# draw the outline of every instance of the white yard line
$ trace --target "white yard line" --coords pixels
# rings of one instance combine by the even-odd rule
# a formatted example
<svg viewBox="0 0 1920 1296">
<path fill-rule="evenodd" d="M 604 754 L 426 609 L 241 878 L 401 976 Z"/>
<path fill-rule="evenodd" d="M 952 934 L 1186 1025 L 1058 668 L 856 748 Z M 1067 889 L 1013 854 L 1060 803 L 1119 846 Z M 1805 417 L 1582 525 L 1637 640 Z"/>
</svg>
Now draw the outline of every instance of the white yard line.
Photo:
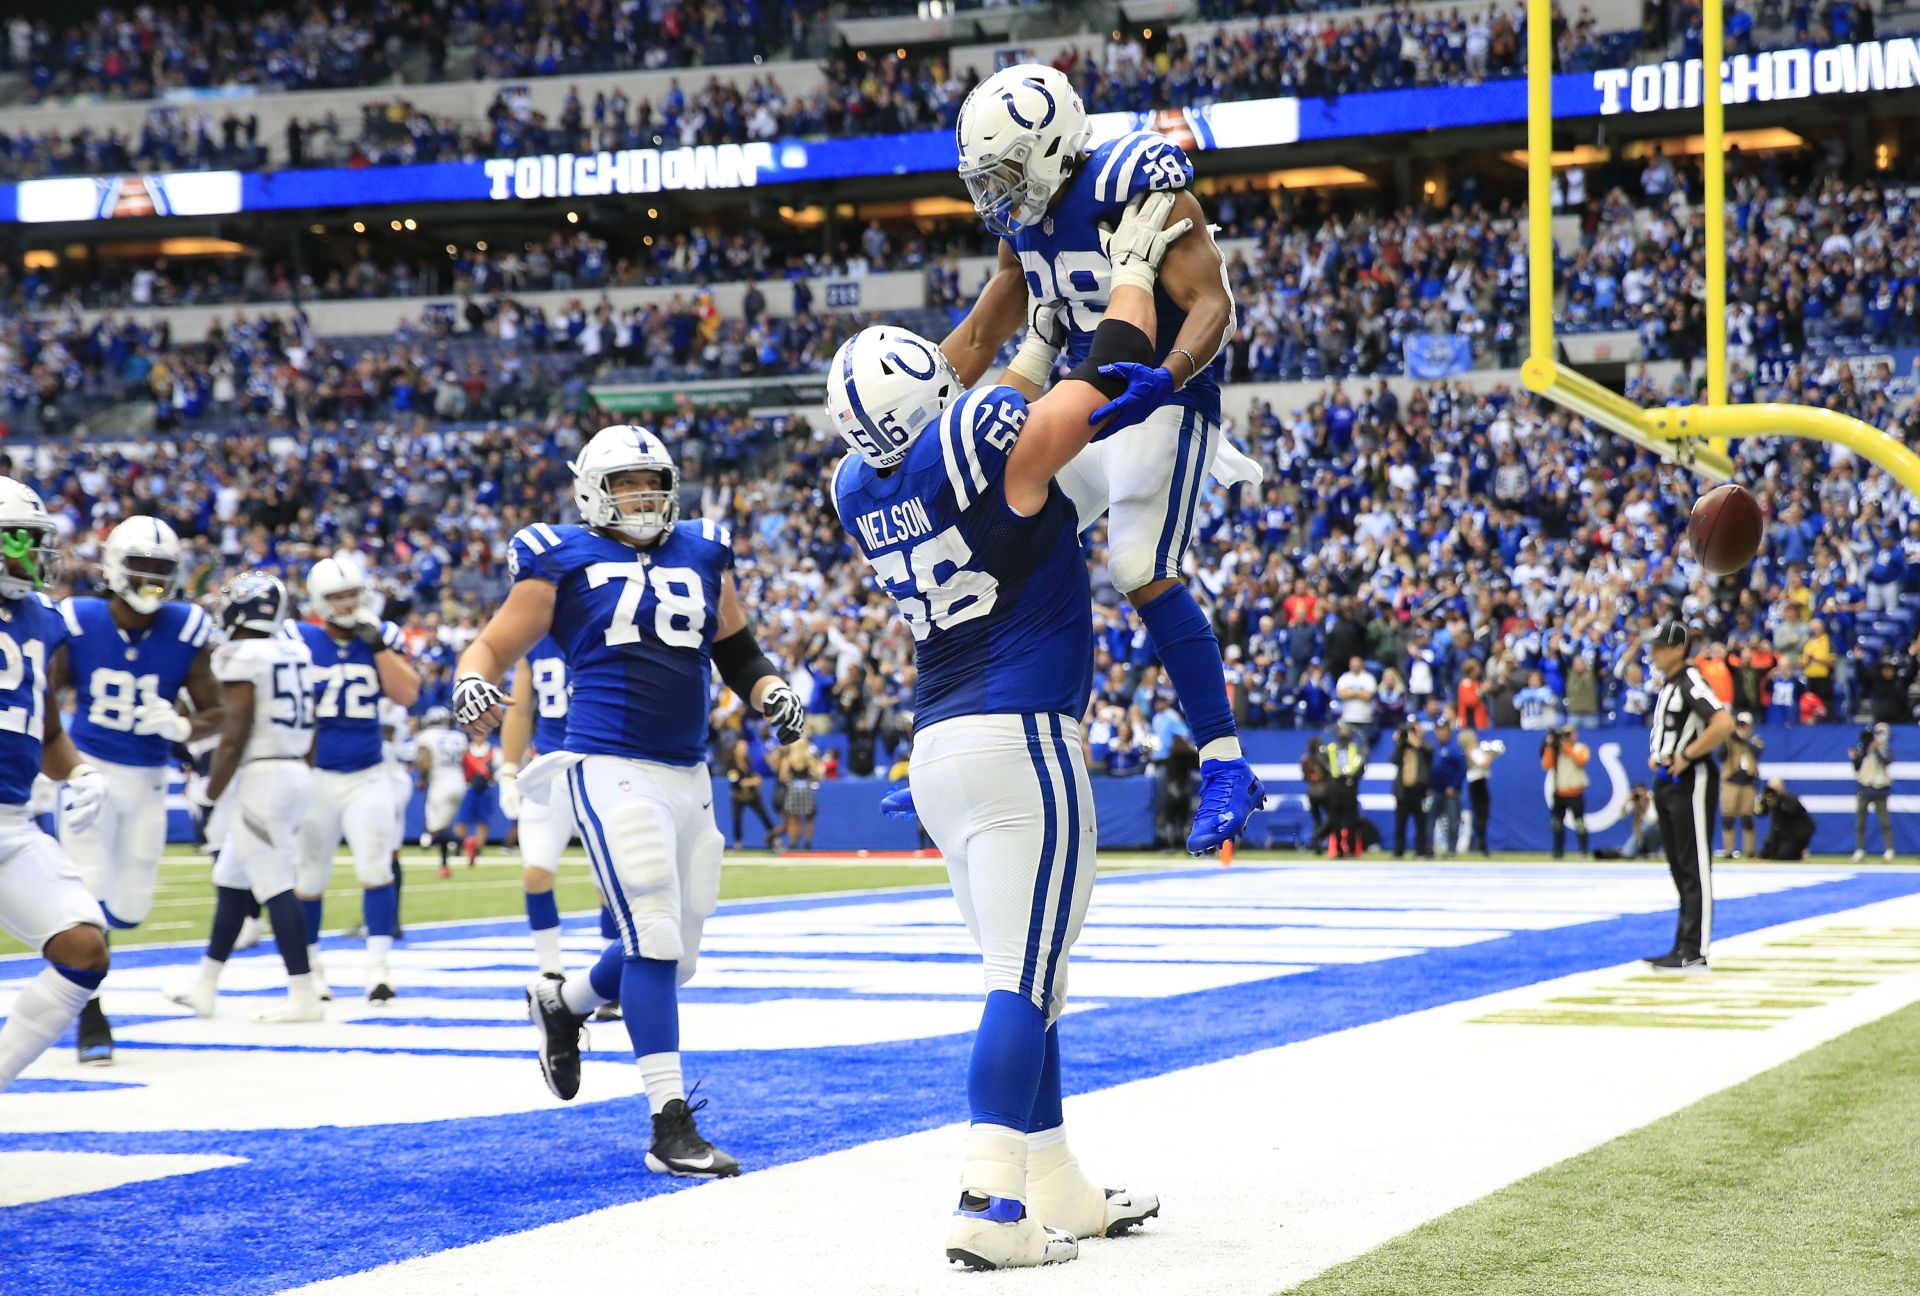
<svg viewBox="0 0 1920 1296">
<path fill-rule="evenodd" d="M 956 1276 L 945 1271 L 941 1251 L 960 1144 L 959 1126 L 878 1142 L 305 1288 L 335 1296 L 441 1296 L 549 1289 L 560 1273 L 569 1291 L 715 1290 L 747 1296 L 945 1293 L 969 1283 L 1000 1290 L 1114 1294 L 1272 1293 L 1362 1253 L 1412 1227 L 1758 1073 L 1920 998 L 1920 969 L 1890 970 L 1884 979 L 1755 1031 L 1475 1024 L 1489 1012 L 1544 1006 L 1554 994 L 1614 987 L 1632 970 L 1617 968 L 1534 985 L 1070 1099 L 1068 1130 L 1095 1178 L 1159 1191 L 1165 1213 L 1136 1238 L 1084 1244 L 1079 1262 L 1039 1275 Z M 1716 944 L 1717 959 L 1736 960 L 1789 933 L 1857 923 L 1920 928 L 1920 897 L 1908 897 L 1755 932 Z"/>
</svg>

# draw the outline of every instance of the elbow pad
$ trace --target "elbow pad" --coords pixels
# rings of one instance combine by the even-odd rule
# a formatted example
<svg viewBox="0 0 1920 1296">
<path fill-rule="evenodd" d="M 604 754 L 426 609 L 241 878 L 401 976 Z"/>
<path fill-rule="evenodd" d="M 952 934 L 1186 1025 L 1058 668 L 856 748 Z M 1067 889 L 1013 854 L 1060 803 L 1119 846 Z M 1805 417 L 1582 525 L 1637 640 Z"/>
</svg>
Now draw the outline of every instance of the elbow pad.
<svg viewBox="0 0 1920 1296">
<path fill-rule="evenodd" d="M 1128 384 L 1124 378 L 1099 374 L 1101 366 L 1122 362 L 1154 366 L 1155 358 L 1151 341 L 1140 328 L 1123 320 L 1103 320 L 1094 333 L 1087 357 L 1067 377 L 1091 384 L 1110 400 L 1126 392 Z"/>
<path fill-rule="evenodd" d="M 758 647 L 749 628 L 744 628 L 732 635 L 715 641 L 712 651 L 712 660 L 728 687 L 744 701 L 751 701 L 753 687 L 765 676 L 778 676 L 780 672 Z"/>
</svg>

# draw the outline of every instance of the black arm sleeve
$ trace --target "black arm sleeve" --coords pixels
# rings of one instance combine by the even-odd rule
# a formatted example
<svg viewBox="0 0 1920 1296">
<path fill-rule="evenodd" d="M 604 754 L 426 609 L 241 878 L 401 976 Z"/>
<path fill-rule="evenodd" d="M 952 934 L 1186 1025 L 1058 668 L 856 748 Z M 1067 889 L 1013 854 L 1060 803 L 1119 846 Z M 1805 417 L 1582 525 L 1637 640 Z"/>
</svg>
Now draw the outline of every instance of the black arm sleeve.
<svg viewBox="0 0 1920 1296">
<path fill-rule="evenodd" d="M 715 641 L 712 651 L 712 659 L 727 686 L 745 702 L 751 704 L 753 687 L 764 677 L 781 675 L 779 670 L 763 653 L 754 639 L 750 628 L 743 628 L 732 635 Z"/>
<path fill-rule="evenodd" d="M 1104 365 L 1123 362 L 1151 365 L 1156 361 L 1151 341 L 1140 328 L 1123 320 L 1104 320 L 1096 327 L 1087 356 L 1067 377 L 1094 385 L 1108 399 L 1116 398 L 1128 388 L 1124 378 L 1101 375 L 1098 370 Z"/>
</svg>

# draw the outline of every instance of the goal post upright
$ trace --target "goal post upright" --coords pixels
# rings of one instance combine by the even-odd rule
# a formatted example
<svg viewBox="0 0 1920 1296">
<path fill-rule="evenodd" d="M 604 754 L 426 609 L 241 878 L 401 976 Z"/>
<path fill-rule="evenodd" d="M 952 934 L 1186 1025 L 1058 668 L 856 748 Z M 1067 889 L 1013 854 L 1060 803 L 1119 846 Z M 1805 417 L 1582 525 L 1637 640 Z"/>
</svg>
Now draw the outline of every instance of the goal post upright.
<svg viewBox="0 0 1920 1296">
<path fill-rule="evenodd" d="M 1521 367 L 1522 384 L 1530 391 L 1712 481 L 1729 481 L 1735 473 L 1725 443 L 1730 437 L 1797 436 L 1839 444 L 1890 473 L 1915 496 L 1920 496 L 1920 457 L 1897 438 L 1862 421 L 1829 409 L 1782 403 L 1726 405 L 1724 111 L 1717 71 L 1723 60 L 1723 0 L 1702 0 L 1705 232 L 1707 404 L 1644 409 L 1557 361 L 1553 315 L 1555 285 L 1552 225 L 1552 63 L 1551 0 L 1527 0 L 1527 107 L 1529 355 Z"/>
</svg>

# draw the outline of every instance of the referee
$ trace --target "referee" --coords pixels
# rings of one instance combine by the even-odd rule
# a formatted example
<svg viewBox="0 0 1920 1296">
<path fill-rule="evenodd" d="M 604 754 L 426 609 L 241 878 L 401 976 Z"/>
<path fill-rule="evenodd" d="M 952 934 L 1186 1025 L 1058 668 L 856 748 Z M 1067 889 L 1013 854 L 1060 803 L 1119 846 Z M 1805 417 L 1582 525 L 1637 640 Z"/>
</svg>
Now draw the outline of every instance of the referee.
<svg viewBox="0 0 1920 1296">
<path fill-rule="evenodd" d="M 1652 662 L 1665 680 L 1654 704 L 1648 766 L 1654 773 L 1654 801 L 1661 835 L 1679 899 L 1679 919 L 1673 947 L 1668 953 L 1646 960 L 1656 970 L 1686 972 L 1707 970 L 1712 921 L 1711 845 L 1720 778 L 1712 757 L 1735 729 L 1734 717 L 1689 659 L 1690 633 L 1684 622 L 1671 620 L 1658 627 L 1651 648 Z"/>
</svg>

